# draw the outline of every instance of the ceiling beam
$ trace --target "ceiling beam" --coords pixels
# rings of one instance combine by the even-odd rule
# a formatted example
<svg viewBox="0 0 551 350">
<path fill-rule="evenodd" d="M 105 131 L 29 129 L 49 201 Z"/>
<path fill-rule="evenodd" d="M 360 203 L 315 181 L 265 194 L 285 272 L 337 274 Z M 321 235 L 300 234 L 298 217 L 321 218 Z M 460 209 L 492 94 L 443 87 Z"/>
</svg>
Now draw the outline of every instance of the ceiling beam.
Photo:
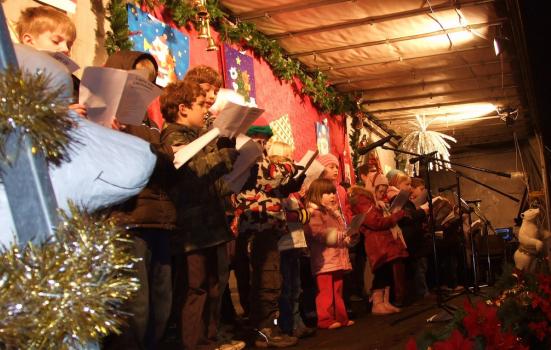
<svg viewBox="0 0 551 350">
<path fill-rule="evenodd" d="M 383 79 L 390 79 L 406 77 L 410 77 L 413 76 L 416 80 L 418 75 L 434 73 L 439 73 L 456 70 L 463 69 L 468 69 L 479 66 L 491 65 L 500 63 L 500 60 L 491 60 L 453 66 L 447 65 L 440 66 L 422 69 L 415 69 L 401 73 L 393 75 L 385 75 L 384 77 L 376 76 L 378 77 L 369 76 L 353 78 L 347 78 L 330 81 L 330 85 L 337 85 L 348 84 L 365 81 L 375 81 Z"/>
<path fill-rule="evenodd" d="M 450 10 L 457 8 L 462 8 L 474 6 L 484 5 L 495 2 L 495 0 L 483 0 L 481 1 L 471 1 L 453 4 L 455 3 L 451 2 L 445 3 L 432 6 L 432 10 L 428 7 L 392 13 L 376 16 L 372 16 L 340 23 L 321 26 L 312 28 L 285 32 L 267 36 L 272 39 L 283 39 L 289 37 L 296 37 L 337 30 L 352 28 L 365 25 L 370 25 L 387 21 L 407 18 L 427 14 L 434 12 L 438 12 Z"/>
<path fill-rule="evenodd" d="M 504 74 L 499 73 L 495 74 L 489 74 L 485 75 L 473 76 L 463 78 L 447 79 L 443 79 L 431 81 L 424 81 L 417 83 L 406 84 L 400 85 L 394 85 L 369 89 L 355 90 L 364 93 L 370 93 L 380 91 L 386 91 L 398 89 L 403 88 L 414 88 L 418 87 L 423 88 L 428 86 L 442 84 L 459 82 L 463 82 L 473 80 L 490 80 L 496 78 L 509 77 L 514 75 L 511 73 L 506 73 Z"/>
<path fill-rule="evenodd" d="M 405 36 L 385 39 L 361 43 L 323 49 L 299 52 L 290 52 L 288 56 L 294 58 L 315 55 L 320 55 L 328 53 L 343 51 L 352 49 L 356 49 L 368 47 L 414 40 L 433 37 L 447 34 L 461 32 L 467 30 L 476 29 L 495 26 L 499 26 L 506 22 L 507 18 L 499 18 L 492 21 L 472 24 L 445 29 L 441 29 L 436 31 Z"/>
<path fill-rule="evenodd" d="M 406 57 L 398 56 L 400 57 L 388 58 L 389 57 L 376 61 L 363 62 L 355 63 L 347 63 L 335 65 L 324 66 L 310 69 L 312 71 L 318 70 L 323 72 L 325 71 L 338 70 L 363 67 L 376 65 L 393 63 L 426 58 L 449 55 L 473 51 L 481 50 L 485 49 L 489 49 L 493 50 L 493 46 L 486 45 L 484 46 L 475 46 L 467 48 L 451 50 L 447 50 L 443 52 L 439 52 L 430 54 L 424 54 Z"/>
<path fill-rule="evenodd" d="M 377 118 L 381 121 L 385 123 L 391 122 L 392 123 L 397 123 L 402 124 L 416 119 L 416 116 L 409 114 L 410 115 L 393 116 L 381 118 Z M 453 116 L 453 113 L 447 113 L 449 114 L 429 115 L 425 115 L 425 118 L 432 120 L 436 119 L 441 118 L 441 122 L 431 122 L 431 125 L 439 125 L 446 122 L 445 117 L 449 115 Z M 480 121 L 498 118 L 500 115 L 494 114 L 478 117 L 470 119 L 466 119 L 461 122 L 471 122 Z M 454 124 L 460 122 L 454 122 L 450 121 L 448 125 Z"/>
<path fill-rule="evenodd" d="M 254 19 L 263 18 L 269 18 L 274 15 L 279 14 L 307 9 L 324 6 L 336 4 L 346 2 L 352 2 L 356 0 L 316 0 L 314 1 L 302 1 L 285 5 L 275 6 L 263 9 L 255 10 L 236 15 L 241 21 L 249 21 Z"/>
<path fill-rule="evenodd" d="M 453 95 L 458 94 L 466 93 L 481 92 L 485 91 L 490 92 L 497 90 L 514 89 L 519 87 L 516 85 L 509 85 L 503 86 L 500 85 L 496 86 L 492 86 L 480 88 L 459 90 L 445 92 L 439 93 L 430 93 L 414 95 L 409 95 L 389 98 L 369 100 L 364 100 L 362 104 L 370 105 L 375 104 L 401 101 L 405 101 L 410 100 L 419 99 L 440 97 Z"/>
<path fill-rule="evenodd" d="M 369 110 L 362 107 L 365 112 L 373 114 L 380 113 L 385 113 L 403 111 L 419 109 L 430 108 L 436 108 L 470 103 L 485 102 L 504 100 L 512 98 L 518 98 L 518 95 L 507 95 L 503 96 L 480 98 L 468 99 L 449 102 L 443 103 L 429 104 L 417 105 L 406 107 L 376 110 Z M 362 102 L 362 106 L 364 105 Z"/>
</svg>

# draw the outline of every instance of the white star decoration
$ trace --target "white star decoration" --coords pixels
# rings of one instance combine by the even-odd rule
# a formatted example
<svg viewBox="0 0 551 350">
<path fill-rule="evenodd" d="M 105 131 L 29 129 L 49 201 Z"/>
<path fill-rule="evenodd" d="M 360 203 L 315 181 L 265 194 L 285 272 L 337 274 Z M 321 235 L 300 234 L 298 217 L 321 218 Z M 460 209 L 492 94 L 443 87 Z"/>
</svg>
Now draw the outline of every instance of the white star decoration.
<svg viewBox="0 0 551 350">
<path fill-rule="evenodd" d="M 400 143 L 399 149 L 410 152 L 420 154 L 427 154 L 436 151 L 438 152 L 436 156 L 441 159 L 449 161 L 449 150 L 451 147 L 447 141 L 457 142 L 456 139 L 450 136 L 439 132 L 427 130 L 432 121 L 427 122 L 425 116 L 416 115 L 416 122 L 409 122 L 419 129 L 408 134 Z M 418 163 L 413 164 L 409 164 L 409 159 L 415 156 L 411 155 L 399 154 L 398 157 L 406 160 L 406 172 L 412 175 L 418 168 Z M 448 168 L 451 166 L 447 163 L 439 162 L 435 162 L 431 169 L 439 170 L 442 168 Z"/>
</svg>

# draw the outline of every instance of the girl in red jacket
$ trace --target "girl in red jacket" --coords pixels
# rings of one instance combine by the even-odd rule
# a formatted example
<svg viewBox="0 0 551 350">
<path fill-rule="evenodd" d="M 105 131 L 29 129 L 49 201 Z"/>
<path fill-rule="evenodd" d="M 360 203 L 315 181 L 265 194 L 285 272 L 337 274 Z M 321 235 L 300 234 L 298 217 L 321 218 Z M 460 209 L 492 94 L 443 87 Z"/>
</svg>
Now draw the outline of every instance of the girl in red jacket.
<svg viewBox="0 0 551 350">
<path fill-rule="evenodd" d="M 372 287 L 372 314 L 387 314 L 401 311 L 389 303 L 390 287 L 393 282 L 392 265 L 397 261 L 408 256 L 406 248 L 396 224 L 405 215 L 402 210 L 392 214 L 386 213 L 386 205 L 383 201 L 386 197 L 386 191 L 388 187 L 388 182 L 385 176 L 379 173 L 368 173 L 366 187 L 372 188 L 374 192 L 357 186 L 350 189 L 352 210 L 354 214 L 365 213 L 365 218 L 360 230 L 364 237 L 365 249 L 374 277 Z"/>
<path fill-rule="evenodd" d="M 306 194 L 306 201 L 311 217 L 310 221 L 306 228 L 311 255 L 312 274 L 315 274 L 319 292 L 316 298 L 316 305 L 319 328 L 335 329 L 344 326 L 351 326 L 354 322 L 348 318 L 342 295 L 343 277 L 345 271 L 351 270 L 351 266 L 348 253 L 348 247 L 356 242 L 359 237 L 359 231 L 347 230 L 341 214 L 338 209 L 338 202 L 336 196 L 336 188 L 333 182 L 327 179 L 316 179 L 310 186 Z"/>
</svg>

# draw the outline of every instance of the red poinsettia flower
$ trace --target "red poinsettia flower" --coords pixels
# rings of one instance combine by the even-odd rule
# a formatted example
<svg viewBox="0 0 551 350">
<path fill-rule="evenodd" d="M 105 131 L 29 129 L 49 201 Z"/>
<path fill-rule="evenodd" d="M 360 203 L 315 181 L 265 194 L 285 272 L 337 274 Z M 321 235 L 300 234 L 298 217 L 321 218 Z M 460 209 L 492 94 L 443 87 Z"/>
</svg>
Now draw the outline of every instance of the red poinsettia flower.
<svg viewBox="0 0 551 350">
<path fill-rule="evenodd" d="M 417 344 L 415 339 L 412 337 L 410 337 L 406 345 L 406 350 L 418 350 Z"/>
<path fill-rule="evenodd" d="M 474 349 L 474 342 L 470 339 L 464 337 L 462 333 L 457 330 L 454 330 L 449 338 L 443 341 L 440 341 L 433 344 L 432 347 L 433 350 L 470 350 Z"/>
<path fill-rule="evenodd" d="M 497 314 L 497 308 L 493 305 L 488 305 L 481 301 L 477 303 L 476 308 L 466 299 L 464 304 L 464 308 L 467 312 L 467 314 L 462 321 L 467 331 L 468 336 L 473 338 L 482 334 L 485 337 L 492 337 L 495 333 L 500 332 L 500 323 Z"/>
<path fill-rule="evenodd" d="M 546 321 L 542 321 L 540 322 L 533 322 L 529 323 L 529 327 L 535 334 L 539 341 L 542 341 L 546 336 L 551 329 L 549 326 L 548 328 L 548 322 Z"/>
</svg>

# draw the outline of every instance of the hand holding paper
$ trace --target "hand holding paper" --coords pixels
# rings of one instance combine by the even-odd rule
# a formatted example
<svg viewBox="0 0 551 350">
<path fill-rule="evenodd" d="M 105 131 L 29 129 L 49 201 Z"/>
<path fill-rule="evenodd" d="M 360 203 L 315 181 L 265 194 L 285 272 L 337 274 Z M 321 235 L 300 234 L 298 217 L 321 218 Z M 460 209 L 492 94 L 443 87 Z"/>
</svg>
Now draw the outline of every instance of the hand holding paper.
<svg viewBox="0 0 551 350">
<path fill-rule="evenodd" d="M 105 126 L 110 127 L 113 118 L 117 117 L 121 123 L 125 124 L 140 125 L 145 115 L 147 108 L 151 101 L 161 94 L 161 90 L 154 84 L 139 75 L 132 72 L 118 69 L 101 67 L 86 67 L 82 76 L 79 93 L 79 103 L 87 106 L 88 119 Z"/>
<path fill-rule="evenodd" d="M 242 134 L 239 134 L 236 139 L 236 148 L 239 152 L 239 155 L 234 164 L 232 172 L 224 176 L 223 178 L 228 184 L 231 190 L 235 193 L 239 193 L 249 177 L 251 168 L 262 155 L 262 147 L 256 142 L 250 138 Z"/>
<path fill-rule="evenodd" d="M 410 192 L 408 191 L 401 190 L 398 194 L 394 199 L 390 208 L 390 212 L 393 213 L 397 212 L 403 208 L 403 207 L 407 202 L 409 200 Z"/>
</svg>

